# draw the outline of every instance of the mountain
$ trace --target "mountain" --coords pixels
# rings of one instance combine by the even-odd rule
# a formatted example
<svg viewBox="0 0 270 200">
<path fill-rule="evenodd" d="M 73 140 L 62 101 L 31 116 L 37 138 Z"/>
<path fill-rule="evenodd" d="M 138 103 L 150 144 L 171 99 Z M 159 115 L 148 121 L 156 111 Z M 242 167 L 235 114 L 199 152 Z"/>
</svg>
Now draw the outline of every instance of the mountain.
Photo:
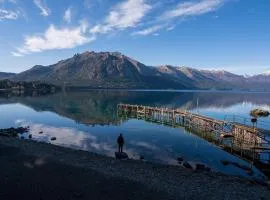
<svg viewBox="0 0 270 200">
<path fill-rule="evenodd" d="M 8 79 L 13 77 L 15 74 L 16 73 L 12 73 L 0 72 L 0 80 Z"/>
<path fill-rule="evenodd" d="M 256 90 L 270 91 L 270 73 L 263 73 L 261 74 L 255 75 L 248 77 L 247 78 L 247 87 L 252 88 Z"/>
<path fill-rule="evenodd" d="M 222 70 L 200 70 L 192 68 L 186 67 L 176 67 L 170 66 L 166 65 L 168 66 L 161 66 L 157 68 L 159 72 L 169 75 L 171 78 L 179 80 L 186 82 L 192 82 L 195 87 L 202 89 L 209 89 L 211 88 L 222 89 L 243 88 L 245 85 L 246 80 L 244 76 L 238 75 Z"/>
<path fill-rule="evenodd" d="M 270 72 L 266 72 L 264 73 L 252 76 L 248 78 L 251 82 L 258 83 L 270 83 Z"/>
<path fill-rule="evenodd" d="M 78 86 L 108 88 L 180 88 L 185 89 L 194 88 L 193 83 L 184 83 L 180 80 L 176 79 L 171 79 L 171 77 L 161 73 L 156 68 L 147 66 L 120 53 L 116 52 L 102 52 L 98 53 L 92 52 L 86 52 L 81 54 L 77 54 L 70 58 L 49 66 L 44 66 L 38 65 L 13 77 L 14 80 L 19 81 L 33 81 L 38 80 L 60 85 Z"/>
<path fill-rule="evenodd" d="M 202 70 L 186 67 L 177 67 L 166 65 L 156 67 L 143 65 L 144 64 L 122 54 L 118 52 L 101 52 L 97 53 L 92 51 L 80 54 L 76 54 L 71 58 L 59 61 L 58 63 L 52 65 L 46 66 L 37 65 L 30 69 L 10 77 L 15 81 L 42 81 L 58 85 L 94 88 L 138 88 L 161 89 L 219 89 L 228 90 L 241 89 L 248 90 L 252 89 L 261 90 L 269 90 L 270 82 L 270 73 L 266 73 L 248 77 L 231 73 L 223 70 Z"/>
</svg>

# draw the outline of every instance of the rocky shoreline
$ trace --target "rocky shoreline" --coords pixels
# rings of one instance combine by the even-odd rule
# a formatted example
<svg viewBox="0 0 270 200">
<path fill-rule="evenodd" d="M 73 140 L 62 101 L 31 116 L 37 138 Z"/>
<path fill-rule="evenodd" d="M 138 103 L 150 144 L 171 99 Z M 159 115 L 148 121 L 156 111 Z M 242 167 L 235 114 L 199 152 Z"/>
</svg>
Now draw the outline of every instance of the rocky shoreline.
<svg viewBox="0 0 270 200">
<path fill-rule="evenodd" d="M 223 175 L 218 173 L 208 172 L 198 172 L 173 166 L 169 166 L 133 160 L 118 160 L 93 153 L 79 150 L 70 149 L 40 142 L 28 140 L 20 140 L 16 138 L 8 137 L 0 137 L 0 154 L 1 164 L 9 163 L 8 169 L 16 168 L 17 171 L 24 170 L 27 166 L 32 169 L 32 173 L 38 173 L 40 164 L 44 167 L 52 165 L 55 165 L 54 170 L 58 166 L 61 171 L 51 171 L 49 176 L 56 177 L 68 177 L 64 173 L 66 168 L 72 167 L 72 171 L 83 170 L 90 178 L 86 180 L 96 179 L 95 174 L 100 174 L 102 181 L 98 181 L 106 188 L 109 187 L 110 191 L 108 197 L 118 194 L 117 191 L 122 187 L 121 183 L 124 182 L 126 186 L 131 186 L 125 189 L 127 193 L 123 192 L 122 199 L 270 199 L 270 186 L 266 183 L 260 182 L 237 177 Z M 94 195 L 97 190 L 92 190 L 86 187 L 80 189 L 79 195 L 80 199 L 89 199 L 88 194 L 90 190 Z M 31 162 L 22 166 L 16 164 L 17 161 L 24 158 L 32 157 L 36 162 Z M 107 183 L 107 179 L 112 180 L 120 180 L 120 183 L 112 185 Z M 0 174 L 1 177 L 11 177 L 7 183 L 17 174 L 9 174 Z M 83 178 L 78 175 L 69 180 L 72 182 Z M 0 186 L 0 197 L 4 193 L 3 189 L 6 185 Z M 14 177 L 17 181 L 23 181 L 23 177 Z M 10 151 L 2 150 L 12 148 L 12 152 L 17 152 L 9 155 Z M 59 191 L 58 196 L 68 195 Z M 133 185 L 140 187 L 133 191 Z M 8 173 L 3 168 L 0 173 Z M 44 185 L 43 181 L 39 179 L 39 184 Z M 100 199 L 94 196 L 90 199 Z M 43 189 L 38 194 L 44 193 Z M 139 197 L 133 196 L 140 193 Z M 36 176 L 31 177 L 33 180 Z M 95 183 L 92 187 L 96 187 Z M 6 194 L 7 196 L 13 194 Z"/>
</svg>

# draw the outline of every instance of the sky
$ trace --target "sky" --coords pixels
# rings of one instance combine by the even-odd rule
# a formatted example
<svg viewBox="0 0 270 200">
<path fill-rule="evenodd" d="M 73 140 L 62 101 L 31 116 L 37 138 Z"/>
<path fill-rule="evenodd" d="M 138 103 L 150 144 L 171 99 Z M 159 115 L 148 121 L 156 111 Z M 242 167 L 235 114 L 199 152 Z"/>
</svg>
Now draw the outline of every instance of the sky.
<svg viewBox="0 0 270 200">
<path fill-rule="evenodd" d="M 227 70 L 237 74 L 256 74 L 270 71 L 270 0 L 265 0 L 0 0 L 0 72 L 19 72 L 29 69 L 35 65 L 49 65 L 70 57 L 77 53 L 88 51 L 118 51 L 147 65 L 154 66 L 163 65 L 184 66 L 205 69 Z"/>
</svg>

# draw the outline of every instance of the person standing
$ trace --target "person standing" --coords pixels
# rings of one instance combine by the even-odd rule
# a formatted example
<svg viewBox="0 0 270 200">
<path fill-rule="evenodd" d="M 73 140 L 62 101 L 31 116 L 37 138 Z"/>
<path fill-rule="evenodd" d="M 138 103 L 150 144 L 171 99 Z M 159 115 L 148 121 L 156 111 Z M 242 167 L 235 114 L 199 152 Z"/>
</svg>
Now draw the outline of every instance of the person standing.
<svg viewBox="0 0 270 200">
<path fill-rule="evenodd" d="M 118 147 L 118 152 L 121 152 L 122 154 L 123 150 L 124 143 L 124 139 L 122 135 L 122 134 L 120 134 L 117 139 Z"/>
</svg>

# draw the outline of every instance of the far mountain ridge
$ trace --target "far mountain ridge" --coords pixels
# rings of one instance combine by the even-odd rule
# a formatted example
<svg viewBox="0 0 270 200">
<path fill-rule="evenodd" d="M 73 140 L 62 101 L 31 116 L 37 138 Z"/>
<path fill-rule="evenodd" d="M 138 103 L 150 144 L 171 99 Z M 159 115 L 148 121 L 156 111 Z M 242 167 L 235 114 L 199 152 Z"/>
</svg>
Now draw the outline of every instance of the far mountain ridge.
<svg viewBox="0 0 270 200">
<path fill-rule="evenodd" d="M 81 87 L 104 88 L 139 88 L 162 89 L 224 89 L 228 90 L 233 89 L 259 89 L 264 90 L 270 87 L 270 75 L 264 74 L 249 76 L 238 75 L 224 70 L 216 70 L 198 69 L 187 67 L 177 67 L 169 65 L 156 66 L 148 66 L 134 59 L 124 55 L 119 52 L 100 52 L 88 51 L 80 54 L 76 54 L 72 57 L 58 62 L 52 65 L 47 66 L 37 65 L 28 70 L 13 76 L 12 79 L 19 81 L 35 81 L 37 80 L 59 85 L 63 85 Z"/>
<path fill-rule="evenodd" d="M 14 76 L 15 74 L 15 73 L 1 72 L 0 73 L 0 80 L 8 79 Z"/>
</svg>

